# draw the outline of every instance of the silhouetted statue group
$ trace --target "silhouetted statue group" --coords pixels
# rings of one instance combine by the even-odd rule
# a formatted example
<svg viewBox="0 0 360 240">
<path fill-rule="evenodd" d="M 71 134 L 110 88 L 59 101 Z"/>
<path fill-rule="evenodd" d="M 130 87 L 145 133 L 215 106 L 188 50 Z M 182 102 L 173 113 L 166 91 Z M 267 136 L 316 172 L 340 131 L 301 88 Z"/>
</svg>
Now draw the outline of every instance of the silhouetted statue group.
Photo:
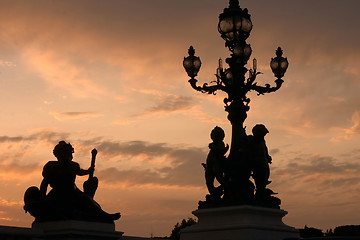
<svg viewBox="0 0 360 240">
<path fill-rule="evenodd" d="M 24 200 L 25 204 L 24 209 L 35 217 L 35 222 L 41 222 L 65 220 L 74 220 L 98 222 L 113 223 L 113 221 L 120 218 L 120 213 L 110 214 L 103 211 L 98 203 L 93 198 L 98 185 L 98 179 L 93 176 L 97 151 L 96 149 L 92 149 L 92 156 L 91 167 L 87 170 L 80 168 L 80 165 L 72 160 L 73 158 L 74 149 L 71 144 L 61 140 L 54 148 L 53 153 L 57 160 L 47 162 L 43 168 L 43 179 L 41 183 L 40 188 L 33 186 L 27 189 L 25 193 Z M 80 176 L 89 175 L 89 179 L 84 184 L 84 191 L 80 191 L 75 184 L 76 175 Z M 47 193 L 49 184 L 52 189 Z"/>
<path fill-rule="evenodd" d="M 264 137 L 269 132 L 263 124 L 257 124 L 252 130 L 253 135 L 245 136 L 242 149 L 238 150 L 240 158 L 228 158 L 225 155 L 230 147 L 223 142 L 225 135 L 224 130 L 219 127 L 215 127 L 212 131 L 210 135 L 213 142 L 209 144 L 209 152 L 206 160 L 206 164 L 203 163 L 205 170 L 206 185 L 210 194 L 206 196 L 206 201 L 199 201 L 199 208 L 203 208 L 244 204 L 256 205 L 266 207 L 279 208 L 281 202 L 279 198 L 273 196 L 275 193 L 266 186 L 272 182 L 269 181 L 270 171 L 269 164 L 271 164 L 272 159 L 268 152 Z M 254 180 L 255 184 L 250 180 L 251 176 Z M 215 179 L 219 183 L 216 187 Z"/>
<path fill-rule="evenodd" d="M 224 143 L 225 132 L 219 127 L 215 127 L 211 133 L 212 142 L 208 145 L 210 150 L 204 165 L 206 185 L 210 194 L 206 196 L 206 201 L 199 201 L 199 208 L 213 207 L 246 204 L 277 208 L 279 207 L 281 200 L 273 196 L 274 192 L 268 188 L 270 172 L 269 165 L 272 159 L 268 152 L 264 137 L 269 132 L 264 125 L 258 124 L 252 130 L 253 135 L 246 136 L 242 144 L 243 148 L 239 150 L 241 158 L 230 158 L 225 156 L 230 147 Z M 48 161 L 43 168 L 43 179 L 39 188 L 34 186 L 28 188 L 25 193 L 24 200 L 24 209 L 35 217 L 35 222 L 41 222 L 67 220 L 74 220 L 100 222 L 111 223 L 120 218 L 120 213 L 110 214 L 102 210 L 100 206 L 93 198 L 98 185 L 98 179 L 93 176 L 95 165 L 96 149 L 92 149 L 91 167 L 86 170 L 81 168 L 77 162 L 72 161 L 74 150 L 71 144 L 61 140 L 54 148 L 53 153 L 57 161 Z M 79 190 L 75 184 L 76 175 L 80 176 L 89 175 L 89 179 L 83 185 L 84 191 Z M 47 193 L 49 184 L 52 189 Z M 254 179 L 255 184 L 251 181 L 250 176 Z M 215 180 L 219 183 L 216 187 Z"/>
</svg>

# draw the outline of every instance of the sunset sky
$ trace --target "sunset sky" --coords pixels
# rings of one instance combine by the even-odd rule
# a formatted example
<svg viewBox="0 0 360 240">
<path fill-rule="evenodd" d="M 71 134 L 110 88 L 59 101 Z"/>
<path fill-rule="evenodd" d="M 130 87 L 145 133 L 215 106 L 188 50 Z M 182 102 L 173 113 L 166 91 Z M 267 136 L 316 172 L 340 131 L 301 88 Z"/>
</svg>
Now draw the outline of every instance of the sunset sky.
<svg viewBox="0 0 360 240">
<path fill-rule="evenodd" d="M 0 0 L 0 225 L 30 227 L 34 218 L 23 211 L 23 192 L 31 185 L 40 186 L 42 168 L 46 162 L 55 159 L 51 152 L 59 140 L 71 142 L 75 149 L 74 159 L 84 168 L 89 168 L 92 147 L 99 150 L 95 173 L 101 182 L 95 198 L 107 212 L 121 212 L 122 216 L 116 223 L 116 229 L 135 236 L 169 236 L 174 225 L 182 219 L 190 217 L 199 200 L 204 200 L 207 192 L 201 163 L 205 161 L 210 140 L 210 131 L 217 125 L 226 131 L 225 142 L 230 144 L 231 130 L 223 104 L 225 94 L 209 95 L 196 92 L 190 86 L 181 62 L 192 44 L 203 63 L 197 79 L 201 83 L 213 81 L 219 57 L 224 59 L 230 55 L 217 31 L 218 16 L 228 4 L 228 0 L 76 0 Z M 251 93 L 250 110 L 245 124 L 248 132 L 257 123 L 264 123 L 271 132 L 265 137 L 273 159 L 270 186 L 282 200 L 281 208 L 289 212 L 283 222 L 296 227 L 312 226 L 325 230 L 339 225 L 360 224 L 360 46 L 360 0 L 304 0 L 300 1 L 278 0 L 240 0 L 240 7 L 249 9 L 254 27 L 248 40 L 258 63 L 258 70 L 264 73 L 258 77 L 259 84 L 273 83 L 274 78 L 268 65 L 279 45 L 290 62 L 283 86 L 278 92 L 261 96 Z M 77 183 L 80 188 L 87 177 L 78 177 Z"/>
</svg>

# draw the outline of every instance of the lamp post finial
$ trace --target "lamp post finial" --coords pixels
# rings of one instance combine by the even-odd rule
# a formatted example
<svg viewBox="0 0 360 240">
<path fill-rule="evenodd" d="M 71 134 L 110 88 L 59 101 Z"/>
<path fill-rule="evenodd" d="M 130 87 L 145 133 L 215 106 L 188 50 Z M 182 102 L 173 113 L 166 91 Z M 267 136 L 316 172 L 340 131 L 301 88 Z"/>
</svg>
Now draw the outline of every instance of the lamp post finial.
<svg viewBox="0 0 360 240">
<path fill-rule="evenodd" d="M 240 8 L 239 3 L 239 1 L 237 0 L 230 0 L 229 3 L 229 8 Z"/>
</svg>

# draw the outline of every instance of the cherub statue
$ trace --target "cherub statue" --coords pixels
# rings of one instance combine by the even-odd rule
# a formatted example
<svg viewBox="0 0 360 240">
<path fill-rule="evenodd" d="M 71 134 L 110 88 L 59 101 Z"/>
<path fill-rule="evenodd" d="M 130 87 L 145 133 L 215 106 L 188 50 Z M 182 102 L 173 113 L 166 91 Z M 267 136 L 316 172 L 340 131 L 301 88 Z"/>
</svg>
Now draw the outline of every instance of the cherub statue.
<svg viewBox="0 0 360 240">
<path fill-rule="evenodd" d="M 209 152 L 206 160 L 206 164 L 203 165 L 205 169 L 205 173 L 206 185 L 210 194 L 211 198 L 220 198 L 223 193 L 223 185 L 225 181 L 224 178 L 224 160 L 226 159 L 225 155 L 229 148 L 230 147 L 223 142 L 225 135 L 223 129 L 217 126 L 211 131 L 210 135 L 213 142 L 209 144 Z M 220 184 L 220 186 L 216 187 L 214 185 L 215 178 Z"/>
<path fill-rule="evenodd" d="M 269 179 L 270 173 L 269 164 L 271 164 L 272 160 L 271 156 L 269 155 L 267 146 L 264 138 L 269 131 L 263 124 L 256 124 L 252 130 L 253 136 L 249 135 L 249 141 L 251 161 L 254 181 L 255 179 L 256 188 L 264 188 L 270 183 Z"/>
<path fill-rule="evenodd" d="M 76 220 L 102 222 L 112 222 L 120 218 L 120 213 L 110 214 L 102 210 L 99 204 L 92 199 L 96 189 L 90 194 L 82 192 L 75 184 L 76 176 L 93 175 L 94 169 L 94 164 L 87 170 L 80 168 L 80 165 L 72 160 L 73 158 L 74 149 L 71 144 L 61 140 L 54 148 L 53 153 L 57 160 L 46 163 L 43 169 L 43 179 L 39 189 L 36 187 L 30 187 L 25 193 L 24 200 L 25 204 L 24 209 L 34 216 L 36 221 L 40 222 L 60 220 Z M 47 195 L 47 189 L 49 185 L 52 188 Z M 93 153 L 93 159 L 95 158 Z"/>
<path fill-rule="evenodd" d="M 255 182 L 256 188 L 255 200 L 258 204 L 267 206 L 272 207 L 278 207 L 281 201 L 277 198 L 270 195 L 276 194 L 270 189 L 265 187 L 272 182 L 269 181 L 270 173 L 270 169 L 269 164 L 272 164 L 272 159 L 268 152 L 268 149 L 266 145 L 265 138 L 266 134 L 269 133 L 268 129 L 262 124 L 258 124 L 253 127 L 252 131 L 253 135 L 248 136 L 249 140 L 249 149 L 250 159 L 252 171 L 252 175 Z"/>
</svg>

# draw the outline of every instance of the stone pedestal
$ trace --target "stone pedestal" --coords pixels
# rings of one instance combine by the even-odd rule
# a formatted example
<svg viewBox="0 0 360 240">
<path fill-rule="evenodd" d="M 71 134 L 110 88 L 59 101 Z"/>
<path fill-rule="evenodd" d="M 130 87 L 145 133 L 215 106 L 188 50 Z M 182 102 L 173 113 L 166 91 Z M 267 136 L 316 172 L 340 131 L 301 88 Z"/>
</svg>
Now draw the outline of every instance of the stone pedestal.
<svg viewBox="0 0 360 240">
<path fill-rule="evenodd" d="M 20 227 L 6 226 L 0 226 L 0 239 L 3 240 L 43 240 L 43 234 L 41 230 Z"/>
<path fill-rule="evenodd" d="M 123 232 L 115 232 L 115 224 L 111 223 L 104 223 L 90 222 L 69 220 L 67 221 L 56 221 L 52 222 L 32 223 L 32 229 L 42 230 L 44 239 L 51 240 L 117 240 L 121 238 Z"/>
<path fill-rule="evenodd" d="M 193 212 L 194 215 L 198 217 L 198 223 L 181 231 L 180 240 L 251 240 L 274 240 L 297 239 L 299 238 L 299 232 L 294 228 L 286 225 L 282 222 L 282 218 L 288 213 L 286 211 L 278 209 L 242 205 L 240 206 L 221 207 L 217 208 L 200 209 Z"/>
</svg>

